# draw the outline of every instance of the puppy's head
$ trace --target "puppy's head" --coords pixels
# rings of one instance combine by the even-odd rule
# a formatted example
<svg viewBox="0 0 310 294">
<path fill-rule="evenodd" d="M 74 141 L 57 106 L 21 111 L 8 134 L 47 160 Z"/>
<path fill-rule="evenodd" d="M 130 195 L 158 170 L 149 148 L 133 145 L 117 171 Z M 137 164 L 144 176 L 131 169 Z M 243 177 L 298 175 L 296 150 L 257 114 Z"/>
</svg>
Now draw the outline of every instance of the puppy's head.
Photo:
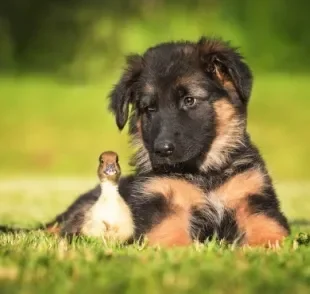
<svg viewBox="0 0 310 294">
<path fill-rule="evenodd" d="M 243 61 L 241 55 L 227 43 L 220 40 L 202 38 L 196 43 L 188 42 L 166 43 L 160 44 L 147 50 L 143 56 L 135 55 L 128 57 L 127 67 L 120 80 L 111 93 L 110 108 L 116 116 L 116 122 L 120 130 L 125 126 L 129 115 L 129 105 L 132 104 L 132 114 L 130 122 L 130 133 L 140 145 L 140 165 L 144 165 L 144 169 L 169 168 L 180 167 L 196 162 L 198 158 L 204 158 L 203 163 L 209 154 L 208 164 L 213 161 L 219 161 L 214 154 L 220 152 L 219 147 L 223 149 L 225 144 L 228 144 L 227 148 L 233 148 L 231 137 L 242 136 L 245 126 L 240 123 L 246 121 L 246 108 L 250 95 L 252 84 L 252 76 L 249 68 Z M 235 139 L 240 142 L 240 137 Z"/>
</svg>

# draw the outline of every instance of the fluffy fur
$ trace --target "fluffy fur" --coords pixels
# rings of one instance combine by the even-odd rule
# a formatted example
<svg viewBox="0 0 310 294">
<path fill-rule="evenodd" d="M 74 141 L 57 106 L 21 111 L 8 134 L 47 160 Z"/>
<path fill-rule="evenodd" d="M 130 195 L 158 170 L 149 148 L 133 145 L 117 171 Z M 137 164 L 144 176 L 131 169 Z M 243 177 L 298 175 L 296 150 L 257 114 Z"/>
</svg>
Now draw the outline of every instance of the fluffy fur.
<svg viewBox="0 0 310 294">
<path fill-rule="evenodd" d="M 123 129 L 129 117 L 129 133 L 137 150 L 133 162 L 136 174 L 121 182 L 120 193 L 126 200 L 132 211 L 135 225 L 135 238 L 147 237 L 152 244 L 170 245 L 186 245 L 197 239 L 202 242 L 214 235 L 232 242 L 236 241 L 241 244 L 265 246 L 278 244 L 289 232 L 287 220 L 281 212 L 275 191 L 263 160 L 247 133 L 247 106 L 249 102 L 252 86 L 252 75 L 251 71 L 236 48 L 231 47 L 229 43 L 216 39 L 202 38 L 197 42 L 179 42 L 163 43 L 148 49 L 142 56 L 136 55 L 130 56 L 127 61 L 127 67 L 110 95 L 110 109 L 115 115 L 119 129 Z"/>
</svg>

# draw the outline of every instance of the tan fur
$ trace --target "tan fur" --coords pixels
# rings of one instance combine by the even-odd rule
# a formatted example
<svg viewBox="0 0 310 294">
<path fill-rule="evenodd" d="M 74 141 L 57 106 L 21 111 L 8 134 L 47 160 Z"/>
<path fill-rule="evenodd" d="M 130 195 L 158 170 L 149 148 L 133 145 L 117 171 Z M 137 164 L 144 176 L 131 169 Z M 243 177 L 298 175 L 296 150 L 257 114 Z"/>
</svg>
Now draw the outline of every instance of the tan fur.
<svg viewBox="0 0 310 294">
<path fill-rule="evenodd" d="M 54 224 L 54 225 L 48 227 L 44 230 L 47 232 L 54 235 L 58 235 L 60 233 L 61 229 L 61 228 L 58 224 Z"/>
<path fill-rule="evenodd" d="M 251 195 L 257 195 L 261 193 L 266 184 L 265 183 L 264 174 L 258 169 L 252 169 L 231 178 L 225 183 L 213 192 L 213 197 L 219 197 L 223 202 L 225 207 L 232 209 L 236 212 L 236 219 L 239 229 L 245 232 L 245 236 L 244 243 L 252 246 L 259 245 L 273 245 L 283 239 L 287 234 L 284 228 L 275 221 L 267 216 L 262 214 L 254 214 L 250 212 L 248 205 L 248 200 Z"/>
<path fill-rule="evenodd" d="M 155 178 L 149 180 L 142 189 L 149 195 L 160 193 L 167 201 L 171 210 L 169 215 L 160 223 L 154 226 L 150 232 L 146 235 L 151 245 L 157 244 L 164 246 L 181 246 L 190 244 L 192 241 L 190 233 L 191 221 L 191 209 L 200 207 L 201 209 L 206 204 L 207 200 L 203 192 L 196 186 L 184 180 L 169 178 Z"/>
<path fill-rule="evenodd" d="M 244 131 L 245 125 L 244 121 L 239 118 L 235 111 L 234 107 L 224 98 L 214 103 L 214 107 L 216 114 L 216 137 L 212 143 L 211 147 L 209 151 L 206 155 L 206 157 L 200 168 L 201 170 L 206 171 L 210 168 L 213 167 L 217 168 L 222 166 L 228 161 L 230 152 L 235 149 L 242 144 L 242 135 Z"/>
<path fill-rule="evenodd" d="M 213 193 L 222 200 L 225 206 L 231 209 L 235 209 L 238 205 L 240 201 L 247 197 L 251 194 L 259 194 L 265 186 L 264 176 L 262 172 L 258 169 L 252 169 L 242 173 L 238 174 L 231 178 L 217 189 Z"/>
<path fill-rule="evenodd" d="M 202 57 L 203 56 L 208 56 L 225 54 L 229 54 L 233 51 L 235 51 L 231 47 L 221 41 L 213 39 L 214 40 L 202 40 L 199 45 L 199 51 Z M 218 60 L 208 64 L 208 66 L 206 70 L 214 75 L 227 91 L 231 96 L 233 96 L 237 95 L 237 92 L 236 87 L 231 79 L 231 77 L 225 72 L 221 71 L 221 67 L 220 66 L 217 62 Z"/>
<path fill-rule="evenodd" d="M 215 70 L 214 73 L 217 78 L 226 90 L 232 97 L 236 97 L 237 93 L 237 92 L 236 88 L 234 84 L 227 75 L 220 71 L 219 67 L 217 66 L 215 66 Z"/>
<path fill-rule="evenodd" d="M 284 238 L 288 235 L 287 231 L 274 220 L 263 214 L 251 214 L 248 208 L 247 200 L 243 200 L 239 206 L 236 210 L 236 218 L 239 228 L 245 232 L 245 238 L 243 242 L 244 245 L 254 246 L 258 246 L 273 247 L 279 245 Z"/>
<path fill-rule="evenodd" d="M 188 220 L 188 216 L 186 212 L 181 210 L 171 215 L 166 218 L 159 224 L 153 228 L 150 232 L 146 234 L 147 239 L 150 245 L 159 245 L 167 247 L 176 246 L 184 246 L 191 245 L 192 241 L 188 227 L 189 227 Z"/>
<path fill-rule="evenodd" d="M 184 180 L 180 179 L 172 178 L 158 177 L 149 180 L 142 189 L 147 193 L 159 193 L 163 195 L 173 206 L 180 208 L 187 211 L 194 207 L 198 207 L 205 204 L 207 200 L 202 190 L 201 190 L 196 186 Z"/>
</svg>

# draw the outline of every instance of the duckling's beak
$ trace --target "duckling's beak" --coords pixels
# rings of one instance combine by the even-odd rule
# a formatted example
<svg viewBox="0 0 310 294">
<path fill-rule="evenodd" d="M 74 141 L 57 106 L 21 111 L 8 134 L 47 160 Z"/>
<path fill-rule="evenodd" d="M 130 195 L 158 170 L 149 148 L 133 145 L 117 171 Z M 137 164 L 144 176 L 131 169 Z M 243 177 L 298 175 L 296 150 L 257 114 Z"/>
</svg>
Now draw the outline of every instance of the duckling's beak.
<svg viewBox="0 0 310 294">
<path fill-rule="evenodd" d="M 113 162 L 112 164 L 107 164 L 105 169 L 104 172 L 107 175 L 111 176 L 116 174 L 117 172 L 116 166 Z"/>
</svg>

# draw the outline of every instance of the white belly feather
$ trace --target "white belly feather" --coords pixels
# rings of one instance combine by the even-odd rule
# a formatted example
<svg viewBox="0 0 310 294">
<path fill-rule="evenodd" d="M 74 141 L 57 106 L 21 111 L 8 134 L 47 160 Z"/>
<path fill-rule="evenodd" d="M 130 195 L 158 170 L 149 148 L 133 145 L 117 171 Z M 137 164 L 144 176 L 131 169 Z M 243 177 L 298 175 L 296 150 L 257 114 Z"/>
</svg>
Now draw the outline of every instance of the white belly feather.
<svg viewBox="0 0 310 294">
<path fill-rule="evenodd" d="M 84 231 L 88 231 L 88 235 L 98 236 L 99 235 L 103 236 L 103 237 L 120 241 L 124 241 L 128 239 L 133 235 L 134 231 L 134 226 L 132 217 L 131 212 L 129 208 L 123 199 L 119 194 L 117 186 L 113 183 L 109 181 L 104 181 L 106 182 L 101 183 L 101 194 L 97 201 L 94 205 L 89 213 L 88 220 Z"/>
</svg>

